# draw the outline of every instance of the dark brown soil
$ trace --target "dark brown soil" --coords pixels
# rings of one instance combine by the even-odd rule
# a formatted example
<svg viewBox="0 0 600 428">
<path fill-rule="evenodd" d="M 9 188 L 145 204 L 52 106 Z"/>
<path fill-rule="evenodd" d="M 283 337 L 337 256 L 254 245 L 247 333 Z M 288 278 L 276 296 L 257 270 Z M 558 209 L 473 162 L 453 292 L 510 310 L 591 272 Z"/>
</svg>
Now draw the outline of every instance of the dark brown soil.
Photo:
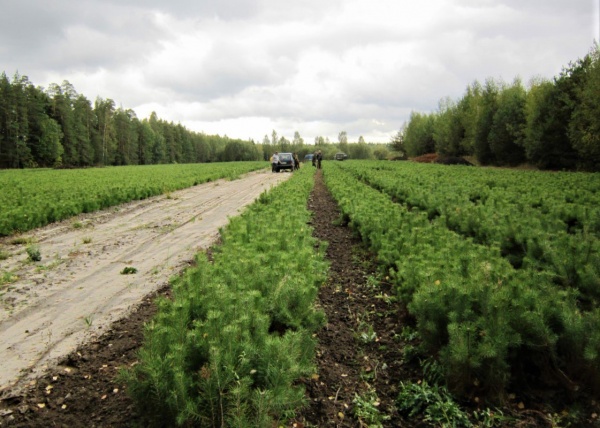
<svg viewBox="0 0 600 428">
<path fill-rule="evenodd" d="M 125 392 L 124 386 L 117 381 L 116 376 L 119 368 L 129 366 L 136 362 L 136 353 L 143 340 L 143 325 L 152 318 L 156 311 L 154 301 L 157 295 L 169 296 L 170 288 L 166 286 L 157 293 L 146 297 L 131 316 L 114 323 L 111 330 L 94 342 L 83 347 L 68 356 L 58 367 L 36 382 L 29 390 L 19 392 L 4 398 L 0 406 L 0 425 L 15 427 L 115 427 L 135 426 L 136 414 L 133 404 Z"/>
<path fill-rule="evenodd" d="M 376 393 L 375 407 L 390 418 L 381 422 L 386 427 L 403 427 L 426 426 L 420 419 L 408 420 L 398 413 L 394 404 L 400 381 L 418 380 L 417 365 L 405 364 L 401 354 L 404 344 L 399 338 L 402 328 L 411 322 L 406 312 L 388 298 L 394 294 L 387 283 L 376 280 L 375 264 L 372 256 L 362 249 L 360 240 L 341 222 L 338 208 L 322 181 L 321 171 L 317 171 L 315 189 L 309 199 L 309 208 L 315 213 L 312 222 L 316 237 L 328 242 L 327 256 L 331 264 L 329 279 L 320 291 L 319 302 L 327 315 L 328 323 L 318 334 L 319 345 L 317 355 L 318 376 L 304 380 L 309 405 L 288 425 L 296 427 L 362 427 L 368 425 L 353 413 L 355 397 L 367 397 L 370 391 Z M 54 369 L 28 389 L 4 398 L 0 404 L 0 426 L 23 427 L 127 427 L 140 426 L 135 407 L 116 377 L 119 368 L 135 364 L 137 351 L 143 338 L 143 325 L 155 314 L 154 295 L 147 297 L 130 317 L 114 323 L 111 330 L 99 339 L 71 354 L 58 368 Z M 519 426 L 551 426 L 540 422 L 540 415 L 523 418 Z M 168 296 L 170 288 L 166 285 L 158 294 Z"/>
<path fill-rule="evenodd" d="M 411 158 L 412 161 L 422 163 L 433 163 L 437 160 L 438 156 L 437 153 L 429 153 L 413 158 Z"/>
<path fill-rule="evenodd" d="M 355 396 L 368 396 L 369 391 L 376 391 L 379 412 L 392 418 L 384 423 L 393 427 L 407 426 L 397 414 L 394 404 L 399 381 L 407 378 L 407 373 L 401 366 L 402 357 L 400 351 L 402 345 L 397 338 L 406 322 L 405 311 L 398 311 L 398 307 L 388 299 L 392 294 L 389 284 L 375 282 L 375 265 L 369 254 L 362 249 L 361 242 L 341 220 L 339 209 L 323 182 L 319 170 L 314 190 L 309 201 L 309 209 L 315 213 L 312 222 L 316 237 L 328 243 L 326 255 L 330 263 L 330 274 L 327 282 L 320 290 L 319 301 L 327 315 L 328 323 L 318 334 L 319 345 L 317 351 L 318 377 L 306 382 L 306 389 L 311 402 L 298 418 L 299 426 L 334 427 L 356 427 L 361 425 L 353 413 Z"/>
</svg>

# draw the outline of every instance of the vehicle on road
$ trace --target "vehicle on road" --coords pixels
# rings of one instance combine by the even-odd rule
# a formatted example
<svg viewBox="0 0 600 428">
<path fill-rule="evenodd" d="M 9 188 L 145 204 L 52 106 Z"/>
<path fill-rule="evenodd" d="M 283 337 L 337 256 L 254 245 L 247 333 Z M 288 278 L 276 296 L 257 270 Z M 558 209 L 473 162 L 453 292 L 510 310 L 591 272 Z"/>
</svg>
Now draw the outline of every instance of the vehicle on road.
<svg viewBox="0 0 600 428">
<path fill-rule="evenodd" d="M 293 153 L 279 153 L 279 160 L 278 164 L 274 166 L 274 170 L 275 172 L 279 172 L 282 170 L 286 170 L 293 171 L 294 167 Z"/>
<path fill-rule="evenodd" d="M 342 152 L 338 152 L 340 153 L 336 153 L 334 157 L 335 160 L 340 160 L 340 161 L 344 160 L 348 158 L 348 155 Z"/>
</svg>

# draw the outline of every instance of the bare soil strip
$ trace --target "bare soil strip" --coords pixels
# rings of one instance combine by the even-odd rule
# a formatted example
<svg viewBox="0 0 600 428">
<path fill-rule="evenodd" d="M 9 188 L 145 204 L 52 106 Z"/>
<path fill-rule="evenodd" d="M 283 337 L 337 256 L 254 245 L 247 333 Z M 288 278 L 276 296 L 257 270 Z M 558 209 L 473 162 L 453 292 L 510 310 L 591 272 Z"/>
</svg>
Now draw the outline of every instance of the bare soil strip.
<svg viewBox="0 0 600 428">
<path fill-rule="evenodd" d="M 400 380 L 408 380 L 413 374 L 410 368 L 402 365 L 401 349 L 403 344 L 396 338 L 405 324 L 406 313 L 388 299 L 392 292 L 389 285 L 376 282 L 376 266 L 372 255 L 362 248 L 361 241 L 346 225 L 340 224 L 340 212 L 319 171 L 316 176 L 314 189 L 309 202 L 309 208 L 314 214 L 312 221 L 315 237 L 322 241 L 328 241 L 326 256 L 330 263 L 329 276 L 319 293 L 319 303 L 327 315 L 327 325 L 316 334 L 319 342 L 317 353 L 318 376 L 305 380 L 309 406 L 301 410 L 296 421 L 297 426 L 340 427 L 355 427 L 368 426 L 368 422 L 355 415 L 355 398 L 377 394 L 376 405 L 382 416 L 383 426 L 396 427 L 405 426 L 397 412 L 394 402 L 398 392 L 397 387 Z"/>
<path fill-rule="evenodd" d="M 217 237 L 219 229 L 227 224 L 229 217 L 238 215 L 241 209 L 252 202 L 264 191 L 288 178 L 290 174 L 259 171 L 233 181 L 220 180 L 158 197 L 131 203 L 97 213 L 86 215 L 30 232 L 20 237 L 26 243 L 14 244 L 15 236 L 0 240 L 2 250 L 11 254 L 9 258 L 0 262 L 0 272 L 8 272 L 15 281 L 4 285 L 0 291 L 0 362 L 0 390 L 5 392 L 37 377 L 58 360 L 77 348 L 83 342 L 93 340 L 107 329 L 113 321 L 123 318 L 145 297 L 167 283 L 170 277 L 179 273 L 198 251 L 209 247 Z M 25 247 L 32 242 L 40 247 L 42 262 L 29 262 Z M 121 274 L 126 267 L 136 269 L 134 274 Z"/>
</svg>

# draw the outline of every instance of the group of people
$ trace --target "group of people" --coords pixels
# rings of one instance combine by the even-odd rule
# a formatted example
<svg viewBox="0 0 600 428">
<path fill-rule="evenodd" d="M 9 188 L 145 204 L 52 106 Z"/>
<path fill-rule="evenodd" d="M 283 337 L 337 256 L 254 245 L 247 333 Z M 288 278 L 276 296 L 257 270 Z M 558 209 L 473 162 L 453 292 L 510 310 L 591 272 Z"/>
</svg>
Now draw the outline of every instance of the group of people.
<svg viewBox="0 0 600 428">
<path fill-rule="evenodd" d="M 322 153 L 320 149 L 313 154 L 312 160 L 312 164 L 313 166 L 319 168 L 317 169 L 321 169 L 322 157 Z"/>
<path fill-rule="evenodd" d="M 317 168 L 321 170 L 322 156 L 321 150 L 317 150 L 319 151 L 314 152 L 312 159 L 312 165 Z M 270 160 L 273 172 L 277 171 L 281 161 L 279 153 L 277 151 L 271 156 Z M 297 153 L 293 153 L 292 158 L 293 164 L 292 171 L 296 170 L 300 168 L 300 161 L 298 157 Z"/>
<path fill-rule="evenodd" d="M 270 160 L 272 167 L 272 172 L 277 172 L 281 167 L 281 163 L 282 159 L 280 159 L 280 155 L 277 151 L 271 156 Z M 293 153 L 291 159 L 293 163 L 292 167 L 292 171 L 296 170 L 300 168 L 300 162 L 297 153 Z M 289 161 L 289 156 L 282 160 L 285 162 Z"/>
</svg>

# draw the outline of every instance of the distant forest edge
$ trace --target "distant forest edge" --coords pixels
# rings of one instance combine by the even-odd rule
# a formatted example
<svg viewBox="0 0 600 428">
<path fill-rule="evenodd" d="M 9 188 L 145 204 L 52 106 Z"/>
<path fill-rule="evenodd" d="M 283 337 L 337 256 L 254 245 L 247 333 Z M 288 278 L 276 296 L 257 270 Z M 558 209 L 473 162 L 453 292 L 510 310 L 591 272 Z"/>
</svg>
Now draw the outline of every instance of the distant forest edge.
<svg viewBox="0 0 600 428">
<path fill-rule="evenodd" d="M 60 85 L 53 83 L 47 89 L 33 84 L 26 76 L 15 73 L 11 81 L 4 71 L 0 76 L 0 169 L 45 167 L 50 168 L 77 168 L 95 166 L 109 166 L 268 160 L 274 151 L 297 152 L 300 157 L 315 150 L 315 146 L 307 145 L 297 131 L 291 141 L 273 131 L 270 139 L 267 134 L 260 145 L 251 140 L 232 139 L 226 136 L 212 135 L 190 131 L 182 125 L 160 119 L 154 111 L 149 118 L 140 120 L 132 109 L 117 108 L 114 100 L 97 98 L 93 104 L 83 94 L 78 94 L 70 82 L 65 81 Z M 361 136 L 357 144 L 348 145 L 346 131 L 339 133 L 340 144 L 331 144 L 328 139 L 320 136 L 315 138 L 315 143 L 331 159 L 337 150 L 343 149 L 355 159 L 384 159 L 390 154 L 386 144 L 367 144 Z"/>
<path fill-rule="evenodd" d="M 116 107 L 114 100 L 97 98 L 93 104 L 67 81 L 44 88 L 32 84 L 27 77 L 16 73 L 11 81 L 4 71 L 0 76 L 0 168 L 28 168 L 35 167 L 74 168 L 79 167 L 267 160 L 274 150 L 297 152 L 301 158 L 318 147 L 330 160 L 337 151 L 343 151 L 352 159 L 377 159 L 415 157 L 434 152 L 443 157 L 468 157 L 481 165 L 514 166 L 526 163 L 541 169 L 561 170 L 600 171 L 600 51 L 597 43 L 585 57 L 569 64 L 553 79 L 534 78 L 526 88 L 518 77 L 510 84 L 489 78 L 482 84 L 477 81 L 467 86 L 464 96 L 457 101 L 447 97 L 440 100 L 438 110 L 431 113 L 412 112 L 410 118 L 391 139 L 390 144 L 367 144 L 361 135 L 356 144 L 349 144 L 346 131 L 339 132 L 338 143 L 331 143 L 328 138 L 317 136 L 313 145 L 306 145 L 297 131 L 291 141 L 273 131 L 271 137 L 265 135 L 262 143 L 190 131 L 182 125 L 160 119 L 153 111 L 149 118 L 139 120 L 134 110 Z"/>
<path fill-rule="evenodd" d="M 139 120 L 133 110 L 115 106 L 115 101 L 98 97 L 93 104 L 83 95 L 77 93 L 74 87 L 66 80 L 61 85 L 52 84 L 46 89 L 34 86 L 27 77 L 16 74 L 11 82 L 3 72 L 0 76 L 0 168 L 59 167 L 71 168 L 78 167 L 118 165 L 140 165 L 174 163 L 196 163 L 243 160 L 260 160 L 263 156 L 252 142 L 193 132 L 181 125 L 159 119 L 155 112 L 147 119 Z"/>
<path fill-rule="evenodd" d="M 464 96 L 457 101 L 445 98 L 440 101 L 438 111 L 431 113 L 412 112 L 409 120 L 393 139 L 393 146 L 410 157 L 434 152 L 442 156 L 473 156 L 481 165 L 512 166 L 527 163 L 541 169 L 595 171 L 600 171 L 600 47 L 597 43 L 585 57 L 569 64 L 559 75 L 550 80 L 540 78 L 532 80 L 526 89 L 518 78 L 510 84 L 488 78 L 483 85 L 476 81 L 467 87 Z"/>
</svg>

